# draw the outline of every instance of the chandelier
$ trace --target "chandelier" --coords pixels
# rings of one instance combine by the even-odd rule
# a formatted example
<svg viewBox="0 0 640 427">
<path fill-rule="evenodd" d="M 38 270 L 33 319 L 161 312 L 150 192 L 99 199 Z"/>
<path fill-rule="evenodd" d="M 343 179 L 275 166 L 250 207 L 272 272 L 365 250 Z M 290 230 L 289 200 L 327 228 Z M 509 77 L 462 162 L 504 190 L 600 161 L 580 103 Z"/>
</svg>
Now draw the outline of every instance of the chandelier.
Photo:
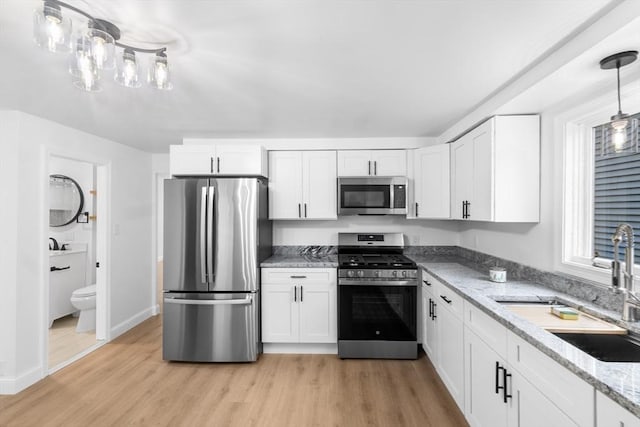
<svg viewBox="0 0 640 427">
<path fill-rule="evenodd" d="M 68 69 L 74 85 L 83 90 L 92 92 L 101 90 L 101 75 L 103 70 L 115 70 L 114 80 L 125 87 L 136 88 L 142 86 L 136 54 L 152 55 L 149 61 L 146 80 L 151 87 L 162 90 L 170 90 L 172 86 L 165 47 L 150 49 L 133 46 L 120 42 L 120 29 L 109 21 L 98 19 L 75 7 L 57 0 L 44 0 L 43 6 L 34 12 L 34 37 L 36 44 L 48 51 L 70 53 Z M 88 26 L 72 33 L 72 21 L 61 13 L 63 8 L 88 18 Z M 122 52 L 116 53 L 116 48 L 121 48 Z"/>
</svg>

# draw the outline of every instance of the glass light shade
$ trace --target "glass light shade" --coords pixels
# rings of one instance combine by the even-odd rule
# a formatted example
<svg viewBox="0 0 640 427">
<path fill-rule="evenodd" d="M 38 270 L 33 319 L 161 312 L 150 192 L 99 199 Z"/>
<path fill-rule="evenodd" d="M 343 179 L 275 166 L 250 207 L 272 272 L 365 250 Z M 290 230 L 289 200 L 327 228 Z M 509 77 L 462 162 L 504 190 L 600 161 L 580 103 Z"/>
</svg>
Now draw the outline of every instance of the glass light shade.
<svg viewBox="0 0 640 427">
<path fill-rule="evenodd" d="M 99 70 L 91 50 L 92 46 L 91 41 L 87 36 L 74 37 L 73 50 L 69 57 L 69 71 L 73 78 L 73 82 L 75 86 L 86 91 L 101 91 Z"/>
<path fill-rule="evenodd" d="M 72 24 L 69 18 L 62 16 L 59 6 L 51 6 L 45 3 L 42 9 L 37 9 L 34 13 L 34 39 L 37 45 L 52 52 L 69 52 L 71 49 L 71 34 Z"/>
<path fill-rule="evenodd" d="M 173 86 L 170 80 L 170 71 L 168 65 L 166 56 L 163 52 L 155 56 L 150 62 L 148 74 L 148 82 L 153 87 L 160 90 L 171 90 Z"/>
<path fill-rule="evenodd" d="M 115 81 L 126 87 L 135 88 L 139 88 L 141 85 L 138 74 L 138 65 L 135 57 L 135 53 L 131 50 L 125 49 L 122 55 L 116 58 L 116 68 Z"/>
<path fill-rule="evenodd" d="M 615 120 L 602 126 L 603 140 L 601 148 L 601 156 L 611 156 L 626 155 L 638 152 L 638 130 L 638 119 L 633 119 Z"/>
<path fill-rule="evenodd" d="M 86 36 L 88 39 L 91 46 L 91 51 L 99 70 L 109 70 L 115 68 L 115 40 L 111 35 L 104 31 L 94 28 L 90 28 L 86 30 Z"/>
</svg>

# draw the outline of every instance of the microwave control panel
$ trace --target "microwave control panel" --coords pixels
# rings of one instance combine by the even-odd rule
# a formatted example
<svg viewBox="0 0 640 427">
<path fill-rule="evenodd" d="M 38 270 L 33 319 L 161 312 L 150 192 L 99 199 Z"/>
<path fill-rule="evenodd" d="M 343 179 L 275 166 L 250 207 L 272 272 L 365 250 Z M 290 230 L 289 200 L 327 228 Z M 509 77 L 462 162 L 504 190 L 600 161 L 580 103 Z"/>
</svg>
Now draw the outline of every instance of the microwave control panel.
<svg viewBox="0 0 640 427">
<path fill-rule="evenodd" d="M 394 193 L 393 208 L 400 208 L 398 209 L 406 208 L 406 185 L 394 185 Z"/>
</svg>

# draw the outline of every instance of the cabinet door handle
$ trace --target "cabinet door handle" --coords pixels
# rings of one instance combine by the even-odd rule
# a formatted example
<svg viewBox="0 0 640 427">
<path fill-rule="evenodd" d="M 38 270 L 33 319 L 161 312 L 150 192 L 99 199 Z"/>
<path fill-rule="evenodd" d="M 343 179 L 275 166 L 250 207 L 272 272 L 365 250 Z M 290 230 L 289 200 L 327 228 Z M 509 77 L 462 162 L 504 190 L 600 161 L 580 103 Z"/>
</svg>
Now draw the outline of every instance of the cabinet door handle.
<svg viewBox="0 0 640 427">
<path fill-rule="evenodd" d="M 297 286 L 294 286 L 294 302 L 297 302 Z"/>
<path fill-rule="evenodd" d="M 461 215 L 463 219 L 466 218 L 465 213 L 466 202 L 464 201 L 462 201 L 462 215 Z"/>
<path fill-rule="evenodd" d="M 304 217 L 307 218 L 307 203 L 304 203 Z"/>
<path fill-rule="evenodd" d="M 299 202 L 298 206 L 298 210 L 299 218 L 303 217 L 301 215 L 301 205 Z"/>
<path fill-rule="evenodd" d="M 419 208 L 418 202 L 416 202 L 415 205 L 415 214 L 417 218 L 419 215 L 418 206 Z"/>
<path fill-rule="evenodd" d="M 504 403 L 508 403 L 508 399 L 512 399 L 512 394 L 507 391 L 507 380 L 512 376 L 511 374 L 507 372 L 506 368 L 503 368 L 503 401 Z"/>
<path fill-rule="evenodd" d="M 433 302 L 430 298 L 429 300 L 429 318 L 432 318 L 433 312 Z"/>
<path fill-rule="evenodd" d="M 465 202 L 467 203 L 466 208 L 466 218 L 470 218 L 470 203 L 469 201 Z"/>
<path fill-rule="evenodd" d="M 305 279 L 308 277 L 305 275 L 291 275 L 290 278 L 295 279 Z"/>
<path fill-rule="evenodd" d="M 210 157 L 210 171 L 213 175 L 214 171 L 214 157 Z"/>
<path fill-rule="evenodd" d="M 377 161 L 374 161 L 374 175 L 377 175 Z"/>
<path fill-rule="evenodd" d="M 445 296 L 444 295 L 440 295 L 440 296 L 446 303 L 451 304 L 452 300 L 451 300 Z"/>
<path fill-rule="evenodd" d="M 51 266 L 50 269 L 51 272 L 58 271 L 67 270 L 71 268 L 70 266 L 63 267 L 59 267 Z"/>
<path fill-rule="evenodd" d="M 368 161 L 368 175 L 371 175 L 371 161 Z"/>
<path fill-rule="evenodd" d="M 499 394 L 499 390 L 502 388 L 499 384 L 500 378 L 500 370 L 504 369 L 500 366 L 500 365 L 498 361 L 496 361 L 495 368 L 495 394 Z"/>
<path fill-rule="evenodd" d="M 436 313 L 436 309 L 437 305 L 435 301 L 432 301 L 432 320 L 435 320 L 437 317 Z"/>
<path fill-rule="evenodd" d="M 303 287 L 301 284 L 300 289 L 300 302 L 303 302 Z"/>
</svg>

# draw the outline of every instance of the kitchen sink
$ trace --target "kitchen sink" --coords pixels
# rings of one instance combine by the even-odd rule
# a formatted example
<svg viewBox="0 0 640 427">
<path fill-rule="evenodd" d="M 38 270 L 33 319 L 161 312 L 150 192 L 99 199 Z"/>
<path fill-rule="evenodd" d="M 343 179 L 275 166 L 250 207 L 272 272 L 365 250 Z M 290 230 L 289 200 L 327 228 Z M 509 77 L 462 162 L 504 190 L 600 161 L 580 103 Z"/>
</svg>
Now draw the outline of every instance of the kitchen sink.
<svg viewBox="0 0 640 427">
<path fill-rule="evenodd" d="M 516 304 L 549 305 L 556 305 L 563 304 L 556 297 L 550 296 L 528 296 L 520 297 L 498 296 L 490 297 L 495 301 L 500 304 L 508 305 L 512 304 Z"/>
<path fill-rule="evenodd" d="M 640 362 L 640 339 L 636 336 L 632 335 L 596 334 L 566 333 L 555 333 L 556 336 L 585 352 L 595 358 L 602 361 L 609 362 Z"/>
</svg>

